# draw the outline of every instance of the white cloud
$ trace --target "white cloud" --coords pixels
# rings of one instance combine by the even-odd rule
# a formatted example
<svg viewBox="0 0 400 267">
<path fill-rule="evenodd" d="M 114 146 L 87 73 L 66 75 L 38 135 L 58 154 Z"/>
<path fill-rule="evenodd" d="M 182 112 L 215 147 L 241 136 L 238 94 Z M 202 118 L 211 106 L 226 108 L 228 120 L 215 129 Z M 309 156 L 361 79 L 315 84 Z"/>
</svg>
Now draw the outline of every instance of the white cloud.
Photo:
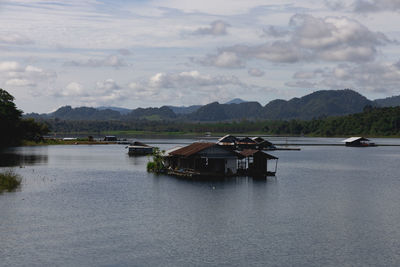
<svg viewBox="0 0 400 267">
<path fill-rule="evenodd" d="M 203 35 L 210 35 L 217 36 L 226 35 L 227 33 L 227 28 L 231 26 L 227 23 L 223 21 L 219 20 L 216 21 L 212 22 L 210 25 L 210 27 L 204 27 L 197 29 L 194 33 L 194 34 Z"/>
<path fill-rule="evenodd" d="M 265 72 L 257 68 L 251 68 L 248 70 L 248 74 L 251 76 L 255 77 L 259 77 L 264 76 Z"/>
<path fill-rule="evenodd" d="M 35 85 L 37 84 L 32 81 L 25 79 L 20 79 L 14 78 L 16 79 L 11 79 L 6 81 L 6 85 L 11 86 L 23 87 L 27 86 L 31 87 L 33 86 L 37 86 Z"/>
<path fill-rule="evenodd" d="M 372 31 L 357 21 L 346 17 L 331 17 L 319 18 L 309 15 L 294 15 L 290 20 L 290 24 L 291 30 L 288 35 L 289 39 L 283 39 L 272 42 L 259 45 L 237 45 L 221 48 L 217 55 L 208 56 L 203 59 L 193 61 L 206 65 L 210 65 L 220 67 L 243 65 L 245 60 L 254 59 L 264 60 L 269 62 L 288 63 L 318 61 L 364 62 L 371 61 L 377 56 L 377 47 L 394 42 L 390 40 L 382 33 Z M 221 62 L 227 62 L 230 64 L 218 64 L 218 59 L 227 55 L 233 60 Z"/>
<path fill-rule="evenodd" d="M 17 71 L 21 71 L 23 70 L 18 62 L 14 61 L 3 61 L 1 62 L 0 63 L 0 72 L 9 72 L 13 71 L 13 72 Z"/>
<path fill-rule="evenodd" d="M 235 52 L 228 51 L 224 51 L 216 55 L 208 55 L 205 57 L 201 59 L 193 59 L 193 62 L 198 63 L 205 66 L 212 66 L 224 68 L 240 68 L 244 67 L 244 63 Z"/>
<path fill-rule="evenodd" d="M 32 44 L 34 43 L 33 40 L 32 40 L 27 37 L 17 33 L 4 32 L 0 32 L 0 44 L 13 45 L 23 45 Z"/>
<path fill-rule="evenodd" d="M 76 61 L 76 60 L 65 62 L 65 66 L 86 67 L 111 67 L 118 68 L 127 66 L 126 62 L 121 58 L 115 55 L 113 55 L 105 58 L 99 59 L 93 59 L 93 58 L 81 61 Z"/>
<path fill-rule="evenodd" d="M 70 82 L 61 93 L 62 96 L 81 96 L 85 95 L 83 88 L 83 87 L 80 83 L 76 82 Z"/>
</svg>

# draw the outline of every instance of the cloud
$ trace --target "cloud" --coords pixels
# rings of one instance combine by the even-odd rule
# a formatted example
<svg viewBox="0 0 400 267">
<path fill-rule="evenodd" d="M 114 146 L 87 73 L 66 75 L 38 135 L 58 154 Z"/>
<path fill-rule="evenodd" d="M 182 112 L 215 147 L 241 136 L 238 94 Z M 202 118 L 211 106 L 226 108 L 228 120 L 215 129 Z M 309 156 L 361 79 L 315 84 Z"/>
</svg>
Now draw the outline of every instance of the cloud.
<svg viewBox="0 0 400 267">
<path fill-rule="evenodd" d="M 198 28 L 194 33 L 194 34 L 201 35 L 206 35 L 219 36 L 226 35 L 227 33 L 227 28 L 231 26 L 227 23 L 221 20 L 217 20 L 213 22 L 212 22 L 209 27 Z"/>
<path fill-rule="evenodd" d="M 23 35 L 16 33 L 2 32 L 4 33 L 0 33 L 0 44 L 15 45 L 24 45 L 33 44 L 34 42 L 34 41 Z"/>
<path fill-rule="evenodd" d="M 286 82 L 285 85 L 289 87 L 304 88 L 315 88 L 317 84 L 317 83 L 312 82 L 303 80 L 298 81 Z"/>
<path fill-rule="evenodd" d="M 267 28 L 263 28 L 263 30 L 264 36 L 268 36 L 276 38 L 288 36 L 290 32 L 288 30 L 284 30 L 279 28 L 275 26 L 268 26 Z"/>
<path fill-rule="evenodd" d="M 83 88 L 83 87 L 80 83 L 76 82 L 70 82 L 60 94 L 62 96 L 68 96 L 66 97 L 75 96 L 84 96 L 85 94 Z"/>
<path fill-rule="evenodd" d="M 11 79 L 6 81 L 6 85 L 19 87 L 23 87 L 27 86 L 32 87 L 37 86 L 35 85 L 37 84 L 32 81 L 25 79 L 20 79 L 14 78 L 16 79 Z"/>
<path fill-rule="evenodd" d="M 251 68 L 248 70 L 248 74 L 251 76 L 255 77 L 259 77 L 264 76 L 265 72 L 257 68 Z"/>
<path fill-rule="evenodd" d="M 76 60 L 65 62 L 64 64 L 65 66 L 86 67 L 95 67 L 93 68 L 100 67 L 111 67 L 118 68 L 127 66 L 126 62 L 121 58 L 115 55 L 114 55 L 101 59 L 90 59 L 82 61 L 74 61 Z"/>
<path fill-rule="evenodd" d="M 390 11 L 396 11 L 400 10 L 400 1 L 396 0 L 356 0 L 354 3 L 354 11 L 357 12 L 371 12 Z"/>
<path fill-rule="evenodd" d="M 193 61 L 205 65 L 210 65 L 220 67 L 239 67 L 244 65 L 247 60 L 255 59 L 278 63 L 315 62 L 322 61 L 333 62 L 337 61 L 346 62 L 368 62 L 374 60 L 378 52 L 378 47 L 387 44 L 394 44 L 395 42 L 388 39 L 385 34 L 378 32 L 373 32 L 357 21 L 346 17 L 331 17 L 319 18 L 309 15 L 300 15 L 298 14 L 291 17 L 289 25 L 291 30 L 287 33 L 281 34 L 288 37 L 258 45 L 236 45 L 220 48 L 217 54 Z M 264 31 L 276 36 L 280 35 L 273 26 Z M 222 58 L 226 60 L 218 60 Z"/>
<path fill-rule="evenodd" d="M 313 72 L 298 72 L 294 74 L 294 79 L 302 79 L 297 81 L 287 82 L 285 85 L 292 87 L 305 88 L 312 88 L 310 87 L 321 88 L 339 89 L 348 88 L 357 88 L 362 91 L 379 93 L 396 94 L 400 94 L 400 89 L 398 85 L 400 82 L 400 67 L 398 63 L 368 62 L 370 63 L 358 64 L 340 64 L 332 68 L 318 69 Z"/>
<path fill-rule="evenodd" d="M 19 62 L 13 61 L 2 61 L 0 64 L 0 75 L 5 82 L 6 80 L 5 84 L 9 86 L 24 87 L 35 87 L 39 84 L 47 84 L 52 81 L 57 77 L 56 73 L 51 71 L 47 71 L 39 67 L 30 65 L 22 66 Z"/>
<path fill-rule="evenodd" d="M 240 68 L 244 67 L 244 63 L 242 59 L 241 60 L 237 54 L 237 53 L 229 51 L 224 51 L 216 55 L 207 55 L 206 57 L 199 59 L 192 59 L 193 62 L 206 66 L 212 66 L 224 68 Z"/>
</svg>

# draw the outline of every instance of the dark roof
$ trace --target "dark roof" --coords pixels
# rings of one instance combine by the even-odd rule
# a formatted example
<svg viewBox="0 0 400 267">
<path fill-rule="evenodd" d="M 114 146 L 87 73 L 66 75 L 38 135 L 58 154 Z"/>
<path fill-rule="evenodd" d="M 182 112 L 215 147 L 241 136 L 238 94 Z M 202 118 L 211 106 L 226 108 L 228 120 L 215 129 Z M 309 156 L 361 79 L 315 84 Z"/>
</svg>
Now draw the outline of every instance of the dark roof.
<svg viewBox="0 0 400 267">
<path fill-rule="evenodd" d="M 181 148 L 174 151 L 170 152 L 170 155 L 180 156 L 184 156 L 187 157 L 197 153 L 203 150 L 213 146 L 217 144 L 214 143 L 204 142 L 197 142 L 192 144 Z"/>
<path fill-rule="evenodd" d="M 260 146 L 270 146 L 274 145 L 270 142 L 266 140 L 263 141 L 257 144 Z"/>
<path fill-rule="evenodd" d="M 274 156 L 264 152 L 260 150 L 248 149 L 246 149 L 242 151 L 241 150 L 240 154 L 245 157 L 247 157 L 255 155 L 257 153 L 261 153 L 268 159 L 278 159 L 278 158 Z"/>
<path fill-rule="evenodd" d="M 260 143 L 264 141 L 264 140 L 266 140 L 261 137 L 254 137 L 250 139 L 252 139 L 252 140 L 258 143 Z"/>
<path fill-rule="evenodd" d="M 137 146 L 139 146 L 150 147 L 150 146 L 141 142 L 137 141 L 136 141 L 130 145 Z"/>
<path fill-rule="evenodd" d="M 243 138 L 238 141 L 238 143 L 245 144 L 256 144 L 256 142 L 248 137 L 245 137 Z"/>
<path fill-rule="evenodd" d="M 238 141 L 238 139 L 234 136 L 230 135 L 226 135 L 222 137 L 217 141 L 220 143 L 234 143 Z"/>
</svg>

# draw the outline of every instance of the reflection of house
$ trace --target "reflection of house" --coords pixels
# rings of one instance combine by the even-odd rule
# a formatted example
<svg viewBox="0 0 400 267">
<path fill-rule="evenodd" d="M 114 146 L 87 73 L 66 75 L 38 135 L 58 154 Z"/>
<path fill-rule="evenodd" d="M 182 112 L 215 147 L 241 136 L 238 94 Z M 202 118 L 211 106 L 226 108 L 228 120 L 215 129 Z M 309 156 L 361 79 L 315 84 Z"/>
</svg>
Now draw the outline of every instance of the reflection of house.
<svg viewBox="0 0 400 267">
<path fill-rule="evenodd" d="M 226 176 L 235 175 L 237 172 L 237 164 L 238 154 L 235 152 L 213 143 L 197 142 L 185 147 L 174 150 L 165 157 L 165 162 L 170 174 L 189 176 Z"/>
<path fill-rule="evenodd" d="M 153 152 L 153 147 L 137 141 L 135 141 L 135 142 L 128 146 L 128 154 L 131 155 L 145 155 L 152 154 Z"/>
<path fill-rule="evenodd" d="M 344 142 L 346 146 L 357 147 L 362 147 L 375 146 L 375 144 L 371 142 L 370 141 L 369 139 L 362 137 L 353 137 L 346 139 L 341 142 Z"/>
</svg>

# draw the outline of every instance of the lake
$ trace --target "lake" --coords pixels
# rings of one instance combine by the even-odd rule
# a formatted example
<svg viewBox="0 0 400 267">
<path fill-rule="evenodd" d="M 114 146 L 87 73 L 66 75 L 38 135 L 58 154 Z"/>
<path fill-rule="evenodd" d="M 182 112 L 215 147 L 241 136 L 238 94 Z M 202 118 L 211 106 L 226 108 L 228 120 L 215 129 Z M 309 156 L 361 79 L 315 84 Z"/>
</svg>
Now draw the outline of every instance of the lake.
<svg viewBox="0 0 400 267">
<path fill-rule="evenodd" d="M 193 181 L 162 175 L 157 176 L 146 172 L 147 157 L 129 157 L 124 145 L 59 146 L 20 147 L 8 150 L 6 155 L 0 156 L 0 170 L 12 168 L 23 177 L 22 187 L 16 192 L 0 194 L 0 266 L 235 266 L 398 266 L 400 262 L 400 147 L 351 148 L 339 146 L 301 146 L 301 151 L 275 151 L 270 153 L 279 157 L 277 176 L 259 180 L 242 176 L 221 181 Z M 273 139 L 289 143 L 335 143 L 342 139 L 315 138 Z M 189 139 L 157 140 L 143 140 L 153 143 L 164 149 L 194 141 Z M 400 143 L 400 139 L 373 139 L 377 143 Z"/>
</svg>

